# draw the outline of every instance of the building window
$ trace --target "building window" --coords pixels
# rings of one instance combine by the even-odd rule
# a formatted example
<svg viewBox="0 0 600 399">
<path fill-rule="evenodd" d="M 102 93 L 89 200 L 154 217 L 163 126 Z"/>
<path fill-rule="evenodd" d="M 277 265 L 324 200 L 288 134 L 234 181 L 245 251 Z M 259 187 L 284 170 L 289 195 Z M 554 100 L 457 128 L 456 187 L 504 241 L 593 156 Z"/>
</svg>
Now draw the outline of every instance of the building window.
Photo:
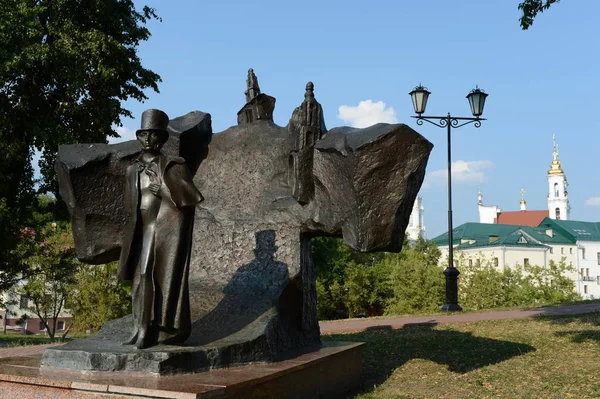
<svg viewBox="0 0 600 399">
<path fill-rule="evenodd" d="M 598 265 L 600 265 L 600 252 L 598 252 L 597 255 L 598 261 Z"/>
<path fill-rule="evenodd" d="M 39 325 L 39 329 L 40 331 L 44 331 L 46 328 L 45 323 L 42 321 L 40 321 Z"/>
<path fill-rule="evenodd" d="M 529 266 L 529 258 L 524 258 L 524 264 L 525 266 Z"/>
<path fill-rule="evenodd" d="M 559 187 L 558 183 L 554 183 L 554 196 L 557 197 L 559 196 L 559 190 L 558 185 Z"/>
<path fill-rule="evenodd" d="M 585 253 L 585 248 L 582 248 L 582 259 L 585 259 L 586 258 Z"/>
<path fill-rule="evenodd" d="M 560 210 L 561 209 L 557 208 L 555 210 L 555 218 L 556 220 L 560 220 Z"/>
<path fill-rule="evenodd" d="M 498 267 L 499 265 L 499 261 L 498 257 L 495 257 L 493 261 L 495 267 Z"/>
<path fill-rule="evenodd" d="M 553 254 L 553 249 L 551 246 L 549 249 L 550 254 Z"/>
<path fill-rule="evenodd" d="M 586 277 L 589 277 L 589 268 L 586 268 Z"/>
<path fill-rule="evenodd" d="M 480 259 L 477 259 L 476 262 L 476 266 L 479 267 L 480 267 L 481 263 Z"/>
<path fill-rule="evenodd" d="M 597 276 L 597 285 L 600 285 L 600 276 Z"/>
<path fill-rule="evenodd" d="M 587 294 L 588 292 L 588 286 L 586 285 L 584 285 L 584 294 Z"/>
<path fill-rule="evenodd" d="M 573 248 L 569 248 L 570 252 L 570 254 L 573 254 Z"/>
<path fill-rule="evenodd" d="M 584 268 L 581 268 L 580 271 L 580 275 L 583 276 L 584 276 Z"/>
<path fill-rule="evenodd" d="M 28 299 L 26 296 L 22 295 L 21 295 L 19 304 L 19 308 L 22 309 L 27 309 L 28 307 Z"/>
<path fill-rule="evenodd" d="M 473 262 L 472 259 L 469 259 L 469 263 L 468 261 L 469 267 L 471 267 L 473 266 Z"/>
<path fill-rule="evenodd" d="M 561 247 L 561 254 L 564 254 L 564 249 L 565 248 Z"/>
<path fill-rule="evenodd" d="M 58 321 L 57 324 L 57 330 L 62 331 L 60 330 L 64 330 L 64 321 Z"/>
</svg>

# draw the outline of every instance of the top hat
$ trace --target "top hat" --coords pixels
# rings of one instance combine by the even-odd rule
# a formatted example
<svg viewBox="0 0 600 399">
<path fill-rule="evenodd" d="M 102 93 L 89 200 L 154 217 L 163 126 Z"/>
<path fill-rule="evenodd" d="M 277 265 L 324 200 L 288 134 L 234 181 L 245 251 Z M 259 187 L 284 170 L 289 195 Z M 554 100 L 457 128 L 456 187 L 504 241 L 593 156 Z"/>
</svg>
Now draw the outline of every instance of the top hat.
<svg viewBox="0 0 600 399">
<path fill-rule="evenodd" d="M 141 128 L 136 131 L 136 134 L 142 131 L 154 131 L 163 132 L 164 136 L 168 138 L 168 134 L 167 127 L 169 123 L 169 119 L 168 115 L 164 112 L 157 109 L 148 109 L 142 113 L 141 122 Z"/>
</svg>

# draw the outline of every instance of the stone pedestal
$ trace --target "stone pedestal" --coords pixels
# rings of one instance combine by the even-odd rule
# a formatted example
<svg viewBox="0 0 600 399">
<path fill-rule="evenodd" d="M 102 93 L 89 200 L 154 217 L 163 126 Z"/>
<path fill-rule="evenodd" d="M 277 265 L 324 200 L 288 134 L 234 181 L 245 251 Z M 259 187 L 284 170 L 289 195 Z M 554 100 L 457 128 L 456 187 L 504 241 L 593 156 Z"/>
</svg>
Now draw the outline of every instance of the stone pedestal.
<svg viewBox="0 0 600 399">
<path fill-rule="evenodd" d="M 162 376 L 132 371 L 109 372 L 95 371 L 75 371 L 71 369 L 40 367 L 40 357 L 14 357 L 0 360 L 0 392 L 7 397 L 36 398 L 51 397 L 55 399 L 70 398 L 110 399 L 121 398 L 176 398 L 180 399 L 195 398 L 332 398 L 341 396 L 354 388 L 360 382 L 361 370 L 361 343 L 327 342 L 319 350 L 271 363 L 254 363 L 250 365 L 218 369 L 192 374 L 181 374 Z"/>
</svg>

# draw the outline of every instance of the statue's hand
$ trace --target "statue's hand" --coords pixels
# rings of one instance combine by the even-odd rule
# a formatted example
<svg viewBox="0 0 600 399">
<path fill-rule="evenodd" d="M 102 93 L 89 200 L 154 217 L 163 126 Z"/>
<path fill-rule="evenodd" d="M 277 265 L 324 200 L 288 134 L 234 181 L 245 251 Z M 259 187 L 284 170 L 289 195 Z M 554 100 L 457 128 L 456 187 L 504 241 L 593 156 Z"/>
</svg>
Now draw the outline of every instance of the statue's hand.
<svg viewBox="0 0 600 399">
<path fill-rule="evenodd" d="M 155 183 L 151 183 L 148 188 L 149 188 L 150 192 L 155 195 L 160 197 L 159 193 L 160 189 L 160 185 Z"/>
<path fill-rule="evenodd" d="M 158 182 L 158 177 L 157 173 L 153 170 L 149 168 L 146 170 L 146 174 L 150 177 L 150 183 L 149 187 L 148 187 L 151 193 L 155 195 L 160 197 L 159 193 L 160 189 L 160 185 Z"/>
</svg>

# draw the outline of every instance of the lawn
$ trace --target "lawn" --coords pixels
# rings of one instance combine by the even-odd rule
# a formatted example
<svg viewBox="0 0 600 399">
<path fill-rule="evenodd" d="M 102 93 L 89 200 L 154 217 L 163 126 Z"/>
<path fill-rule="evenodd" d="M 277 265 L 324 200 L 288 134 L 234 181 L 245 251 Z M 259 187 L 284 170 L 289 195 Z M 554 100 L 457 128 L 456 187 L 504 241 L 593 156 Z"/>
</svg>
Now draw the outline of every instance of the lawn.
<svg viewBox="0 0 600 399">
<path fill-rule="evenodd" d="M 38 345 L 51 343 L 51 340 L 47 336 L 43 335 L 28 335 L 12 333 L 8 332 L 5 334 L 0 333 L 0 348 L 5 347 L 11 347 L 31 345 Z M 56 335 L 55 342 L 60 342 L 60 335 Z M 73 337 L 69 336 L 65 339 L 67 341 L 71 340 Z"/>
<path fill-rule="evenodd" d="M 446 399 L 479 398 L 600 398 L 600 313 L 591 313 L 586 315 L 555 317 L 541 317 L 525 319 L 408 327 L 396 330 L 384 329 L 348 334 L 324 335 L 323 340 L 366 342 L 363 351 L 363 376 L 360 390 L 354 397 L 358 399 L 377 398 L 442 398 Z"/>
</svg>

